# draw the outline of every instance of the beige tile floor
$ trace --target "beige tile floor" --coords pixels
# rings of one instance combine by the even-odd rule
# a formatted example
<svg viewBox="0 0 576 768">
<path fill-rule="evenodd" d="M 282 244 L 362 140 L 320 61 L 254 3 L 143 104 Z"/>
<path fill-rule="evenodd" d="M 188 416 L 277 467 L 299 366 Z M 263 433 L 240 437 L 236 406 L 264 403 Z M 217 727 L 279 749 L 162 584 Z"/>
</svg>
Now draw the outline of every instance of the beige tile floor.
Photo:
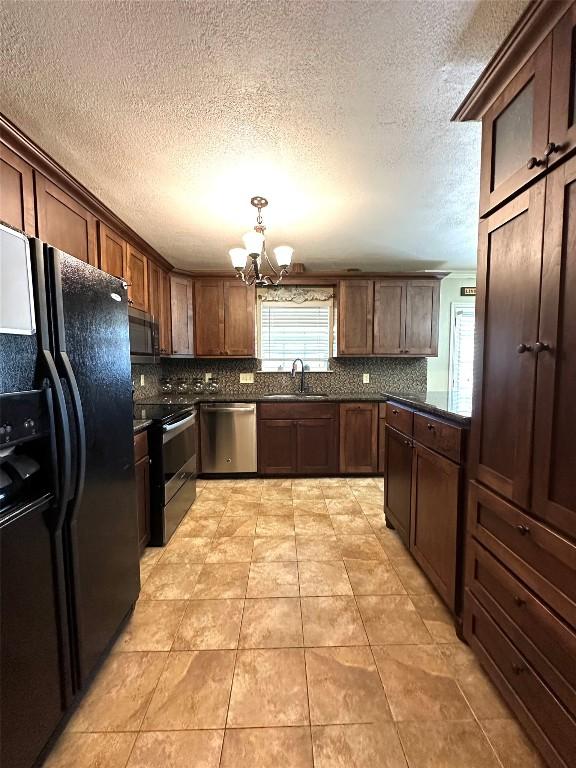
<svg viewBox="0 0 576 768">
<path fill-rule="evenodd" d="M 540 768 L 543 764 L 466 646 L 457 640 L 448 613 L 397 537 L 384 525 L 381 478 L 358 479 L 201 481 L 197 499 L 166 549 L 147 549 L 141 564 L 142 590 L 135 612 L 45 766 L 55 768 Z"/>
</svg>

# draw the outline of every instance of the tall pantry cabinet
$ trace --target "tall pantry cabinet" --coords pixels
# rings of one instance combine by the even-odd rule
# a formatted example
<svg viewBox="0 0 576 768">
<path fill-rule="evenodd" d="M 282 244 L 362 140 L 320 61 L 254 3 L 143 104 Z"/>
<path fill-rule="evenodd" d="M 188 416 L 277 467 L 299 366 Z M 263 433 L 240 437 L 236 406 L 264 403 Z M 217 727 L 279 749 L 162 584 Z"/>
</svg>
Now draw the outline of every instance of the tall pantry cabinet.
<svg viewBox="0 0 576 768">
<path fill-rule="evenodd" d="M 555 768 L 574 766 L 576 741 L 576 2 L 533 2 L 455 115 L 458 120 L 482 119 L 483 128 L 478 263 L 474 400 L 470 447 L 464 634 L 479 659 L 540 750 L 547 763 Z"/>
</svg>

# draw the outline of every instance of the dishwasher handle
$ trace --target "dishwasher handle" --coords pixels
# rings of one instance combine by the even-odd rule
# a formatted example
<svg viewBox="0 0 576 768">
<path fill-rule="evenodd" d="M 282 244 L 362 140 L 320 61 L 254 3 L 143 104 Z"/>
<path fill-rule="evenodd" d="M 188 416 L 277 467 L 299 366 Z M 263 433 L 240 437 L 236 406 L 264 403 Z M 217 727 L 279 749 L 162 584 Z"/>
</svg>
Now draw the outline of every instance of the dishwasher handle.
<svg viewBox="0 0 576 768">
<path fill-rule="evenodd" d="M 202 404 L 202 410 L 221 412 L 254 412 L 256 407 L 255 404 L 253 404 L 246 406 L 228 406 L 230 405 L 223 406 L 207 404 Z"/>
</svg>

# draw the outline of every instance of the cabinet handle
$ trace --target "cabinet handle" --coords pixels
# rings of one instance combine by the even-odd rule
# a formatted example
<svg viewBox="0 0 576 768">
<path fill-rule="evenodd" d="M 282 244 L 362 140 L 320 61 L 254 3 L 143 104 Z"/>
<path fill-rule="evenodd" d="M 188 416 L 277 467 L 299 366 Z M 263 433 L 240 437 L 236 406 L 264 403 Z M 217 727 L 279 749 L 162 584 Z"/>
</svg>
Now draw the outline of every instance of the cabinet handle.
<svg viewBox="0 0 576 768">
<path fill-rule="evenodd" d="M 524 524 L 519 524 L 515 526 L 517 527 L 516 528 L 519 533 L 524 536 L 530 533 L 530 527 Z"/>
<path fill-rule="evenodd" d="M 533 347 L 529 344 L 521 343 L 517 346 L 517 350 L 516 350 L 518 354 L 522 354 L 528 351 L 532 351 Z"/>
<path fill-rule="evenodd" d="M 536 167 L 540 167 L 545 165 L 547 160 L 543 159 L 539 159 L 533 156 L 528 159 L 527 166 L 528 170 L 532 170 Z"/>
<path fill-rule="evenodd" d="M 396 409 L 392 409 L 392 413 L 395 415 L 398 415 L 399 411 Z"/>
<path fill-rule="evenodd" d="M 544 158 L 547 159 L 553 154 L 559 153 L 563 151 L 563 146 L 553 143 L 555 142 L 551 142 L 547 144 L 547 145 L 544 151 Z"/>
<path fill-rule="evenodd" d="M 515 604 L 519 607 L 523 607 L 526 603 L 524 599 L 517 595 L 516 594 L 513 598 Z"/>
<path fill-rule="evenodd" d="M 435 429 L 434 425 L 430 423 L 427 423 L 427 429 L 431 431 L 434 431 Z"/>
<path fill-rule="evenodd" d="M 550 346 L 546 343 L 539 341 L 535 343 L 534 347 L 534 351 L 538 354 L 544 351 L 548 351 L 550 350 Z"/>
<path fill-rule="evenodd" d="M 526 671 L 526 667 L 524 665 L 518 664 L 512 664 L 512 669 L 514 673 L 514 674 L 519 675 L 524 672 Z"/>
<path fill-rule="evenodd" d="M 407 440 L 404 441 L 405 445 L 410 446 L 412 445 L 411 441 Z"/>
</svg>

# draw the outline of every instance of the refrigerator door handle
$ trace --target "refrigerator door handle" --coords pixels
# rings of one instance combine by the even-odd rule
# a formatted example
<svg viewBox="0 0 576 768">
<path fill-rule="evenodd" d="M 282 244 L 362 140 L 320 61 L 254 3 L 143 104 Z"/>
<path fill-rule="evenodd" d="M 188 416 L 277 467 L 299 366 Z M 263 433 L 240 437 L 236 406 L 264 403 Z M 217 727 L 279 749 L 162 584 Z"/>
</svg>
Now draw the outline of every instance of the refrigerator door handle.
<svg viewBox="0 0 576 768">
<path fill-rule="evenodd" d="M 60 253 L 56 249 L 50 248 L 51 257 L 47 261 L 54 304 L 53 310 L 54 336 L 54 342 L 57 366 L 60 374 L 67 384 L 69 389 L 74 417 L 77 445 L 76 485 L 73 496 L 73 504 L 69 514 L 69 523 L 73 520 L 79 507 L 84 488 L 86 467 L 86 440 L 83 410 L 78 386 L 66 349 L 65 327 L 62 294 L 62 287 L 60 271 Z"/>
</svg>

